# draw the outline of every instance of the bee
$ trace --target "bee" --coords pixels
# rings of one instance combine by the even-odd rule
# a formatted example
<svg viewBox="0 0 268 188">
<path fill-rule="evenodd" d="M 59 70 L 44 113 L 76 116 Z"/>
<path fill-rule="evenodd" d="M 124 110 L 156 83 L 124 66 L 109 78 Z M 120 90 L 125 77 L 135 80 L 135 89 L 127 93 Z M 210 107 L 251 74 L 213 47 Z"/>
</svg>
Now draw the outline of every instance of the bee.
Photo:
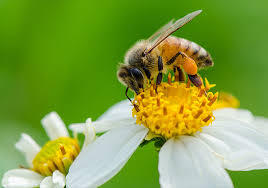
<svg viewBox="0 0 268 188">
<path fill-rule="evenodd" d="M 164 74 L 171 70 L 172 70 L 179 75 L 179 81 L 185 80 L 182 68 L 187 75 L 190 81 L 197 87 L 201 87 L 202 83 L 201 79 L 198 75 L 198 69 L 213 66 L 213 61 L 210 54 L 203 48 L 194 42 L 181 38 L 176 37 L 171 35 L 202 12 L 202 9 L 189 14 L 175 22 L 171 21 L 160 29 L 148 39 L 139 41 L 125 54 L 124 64 L 120 64 L 117 74 L 119 81 L 127 87 L 126 92 L 126 97 L 131 101 L 127 94 L 129 89 L 133 91 L 137 94 L 143 89 L 148 82 L 155 80 L 156 88 L 161 82 Z"/>
</svg>

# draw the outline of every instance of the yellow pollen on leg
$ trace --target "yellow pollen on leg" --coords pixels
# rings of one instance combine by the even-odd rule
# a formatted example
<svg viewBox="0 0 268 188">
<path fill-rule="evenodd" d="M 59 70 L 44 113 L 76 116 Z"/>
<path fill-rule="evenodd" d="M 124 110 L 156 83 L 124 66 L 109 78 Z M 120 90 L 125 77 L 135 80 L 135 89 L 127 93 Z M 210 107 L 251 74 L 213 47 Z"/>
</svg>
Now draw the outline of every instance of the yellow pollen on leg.
<svg viewBox="0 0 268 188">
<path fill-rule="evenodd" d="M 33 170 L 39 173 L 44 176 L 51 176 L 55 170 L 58 170 L 65 175 L 68 173 L 69 168 L 79 153 L 80 152 L 80 148 L 77 140 L 69 137 L 61 137 L 57 139 L 47 142 L 36 156 L 33 161 Z"/>
<path fill-rule="evenodd" d="M 134 107 L 132 113 L 133 117 L 136 117 L 136 124 L 142 124 L 148 128 L 154 134 L 160 135 L 168 139 L 169 138 L 181 135 L 190 135 L 202 130 L 202 127 L 210 125 L 214 119 L 212 111 L 216 108 L 213 106 L 217 103 L 218 93 L 212 94 L 214 93 L 208 91 L 211 87 L 211 85 L 199 88 L 191 85 L 189 81 L 187 83 L 171 82 L 169 77 L 168 83 L 162 83 L 157 86 L 157 93 L 156 93 L 153 85 L 143 91 L 138 95 L 135 96 L 134 103 L 138 106 L 139 110 L 138 112 Z"/>
</svg>

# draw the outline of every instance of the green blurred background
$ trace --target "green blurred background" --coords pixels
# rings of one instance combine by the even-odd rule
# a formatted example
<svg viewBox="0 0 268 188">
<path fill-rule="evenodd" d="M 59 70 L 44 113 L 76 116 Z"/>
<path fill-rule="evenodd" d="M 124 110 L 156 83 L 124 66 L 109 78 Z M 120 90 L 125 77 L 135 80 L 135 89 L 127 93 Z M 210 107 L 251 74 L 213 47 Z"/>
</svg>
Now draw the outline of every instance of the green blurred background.
<svg viewBox="0 0 268 188">
<path fill-rule="evenodd" d="M 215 63 L 215 67 L 202 73 L 212 82 L 217 84 L 217 89 L 231 92 L 240 99 L 242 108 L 250 109 L 255 115 L 268 116 L 267 102 L 268 40 L 268 1 L 264 0 L 246 1 L 227 0 L 223 1 L 184 1 L 172 0 L 158 1 L 154 0 L 138 1 L 85 1 L 79 0 L 73 1 L 49 0 L 45 1 L 23 0 L 0 0 L 0 130 L 0 179 L 4 171 L 25 163 L 22 156 L 14 148 L 14 144 L 19 138 L 21 132 L 28 133 L 42 145 L 48 139 L 40 124 L 40 119 L 50 111 L 57 111 L 67 124 L 84 121 L 88 117 L 95 119 L 114 103 L 124 99 L 124 87 L 117 81 L 116 70 L 118 62 L 122 61 L 126 50 L 138 40 L 148 37 L 161 26 L 166 23 L 172 18 L 178 18 L 197 9 L 203 9 L 203 13 L 193 21 L 175 34 L 196 42 L 204 46 L 213 56 Z M 157 154 L 150 145 L 137 151 L 120 173 L 102 187 L 158 187 Z M 240 188 L 253 187 L 268 187 L 268 170 L 249 172 L 231 172 L 230 174 L 236 187 Z"/>
</svg>

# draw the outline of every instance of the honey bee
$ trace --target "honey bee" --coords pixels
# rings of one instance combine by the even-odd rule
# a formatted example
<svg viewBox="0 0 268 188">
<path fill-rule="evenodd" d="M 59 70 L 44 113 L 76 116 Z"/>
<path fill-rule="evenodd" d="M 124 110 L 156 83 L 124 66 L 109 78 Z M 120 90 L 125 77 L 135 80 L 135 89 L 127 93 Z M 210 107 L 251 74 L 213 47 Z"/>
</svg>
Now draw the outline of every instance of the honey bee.
<svg viewBox="0 0 268 188">
<path fill-rule="evenodd" d="M 197 73 L 200 68 L 213 66 L 213 62 L 210 54 L 203 48 L 197 44 L 191 41 L 173 36 L 169 36 L 179 29 L 203 11 L 199 10 L 189 14 L 173 23 L 173 20 L 161 28 L 147 40 L 138 41 L 125 55 L 124 64 L 120 64 L 117 74 L 119 81 L 123 84 L 127 86 L 126 93 L 127 98 L 131 101 L 127 94 L 129 89 L 133 90 L 137 94 L 143 89 L 148 82 L 155 80 L 156 84 L 156 88 L 161 82 L 164 74 L 171 70 L 172 70 L 179 75 L 179 81 L 184 81 L 184 74 L 182 68 L 187 75 L 190 81 L 197 87 L 202 87 L 202 82 Z"/>
</svg>

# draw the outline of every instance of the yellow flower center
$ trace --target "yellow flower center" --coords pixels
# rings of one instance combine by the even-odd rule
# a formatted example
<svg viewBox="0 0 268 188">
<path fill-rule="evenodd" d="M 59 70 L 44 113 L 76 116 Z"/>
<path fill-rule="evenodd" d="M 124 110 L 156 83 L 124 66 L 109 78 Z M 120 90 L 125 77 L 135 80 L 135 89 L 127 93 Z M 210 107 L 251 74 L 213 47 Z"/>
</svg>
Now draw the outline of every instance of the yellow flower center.
<svg viewBox="0 0 268 188">
<path fill-rule="evenodd" d="M 206 79 L 206 87 L 198 88 L 194 86 L 191 86 L 190 82 L 187 83 L 171 82 L 171 76 L 169 75 L 169 83 L 161 83 L 157 88 L 157 93 L 155 90 L 155 86 L 151 85 L 134 98 L 135 109 L 133 107 L 132 114 L 136 119 L 136 124 L 142 124 L 148 128 L 151 133 L 162 136 L 167 139 L 181 135 L 190 135 L 202 130 L 201 127 L 210 125 L 214 119 L 212 111 L 214 109 L 214 104 L 218 97 L 218 93 L 213 94 L 212 92 L 208 92 L 209 89 L 214 86 L 209 84 Z"/>
<path fill-rule="evenodd" d="M 46 143 L 41 150 L 36 156 L 33 161 L 33 170 L 39 173 L 44 176 L 51 176 L 54 171 L 57 170 L 66 175 L 68 172 L 70 166 L 79 153 L 80 149 L 77 140 L 72 138 L 66 137 L 61 137 L 57 139 Z"/>
</svg>

